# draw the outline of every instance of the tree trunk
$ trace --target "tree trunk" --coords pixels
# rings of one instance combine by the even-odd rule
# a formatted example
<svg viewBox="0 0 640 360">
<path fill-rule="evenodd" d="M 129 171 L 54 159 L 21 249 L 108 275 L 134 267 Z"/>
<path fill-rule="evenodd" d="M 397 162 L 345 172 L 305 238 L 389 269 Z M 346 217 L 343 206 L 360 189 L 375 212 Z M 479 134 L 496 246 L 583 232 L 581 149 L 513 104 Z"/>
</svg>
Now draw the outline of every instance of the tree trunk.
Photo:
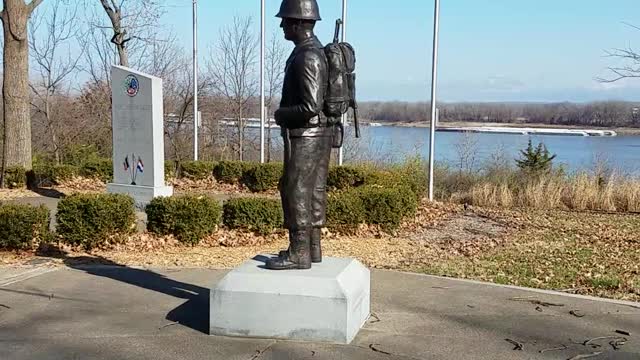
<svg viewBox="0 0 640 360">
<path fill-rule="evenodd" d="M 128 54 L 127 50 L 126 49 L 123 44 L 118 44 L 116 45 L 118 52 L 121 66 L 129 67 Z"/>
<path fill-rule="evenodd" d="M 27 25 L 28 19 L 33 9 L 40 4 L 42 0 L 34 0 L 28 5 L 22 0 L 4 0 L 4 8 L 1 14 L 4 34 L 3 85 L 2 89 L 4 122 L 5 127 L 3 151 L 3 169 L 9 166 L 21 166 L 28 170 L 32 168 L 31 130 L 28 78 L 28 46 Z"/>
</svg>

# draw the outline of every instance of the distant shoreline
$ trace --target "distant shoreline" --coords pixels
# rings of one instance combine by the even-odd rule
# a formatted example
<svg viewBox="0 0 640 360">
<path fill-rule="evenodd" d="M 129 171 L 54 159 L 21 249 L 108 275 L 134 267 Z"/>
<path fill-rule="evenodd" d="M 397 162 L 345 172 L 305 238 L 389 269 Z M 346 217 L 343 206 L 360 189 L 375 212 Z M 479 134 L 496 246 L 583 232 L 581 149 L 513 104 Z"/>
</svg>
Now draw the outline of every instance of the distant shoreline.
<svg viewBox="0 0 640 360">
<path fill-rule="evenodd" d="M 588 128 L 585 126 L 557 125 L 529 123 L 496 123 L 474 122 L 441 122 L 437 128 L 468 127 L 519 127 L 542 128 L 556 129 L 560 128 L 567 129 L 583 129 Z M 429 128 L 429 122 L 419 122 L 397 121 L 393 122 L 371 121 L 373 123 L 381 124 L 384 126 L 407 127 L 424 128 Z M 590 129 L 605 130 L 613 130 L 619 135 L 629 135 L 640 136 L 640 128 L 618 127 L 587 127 Z"/>
</svg>

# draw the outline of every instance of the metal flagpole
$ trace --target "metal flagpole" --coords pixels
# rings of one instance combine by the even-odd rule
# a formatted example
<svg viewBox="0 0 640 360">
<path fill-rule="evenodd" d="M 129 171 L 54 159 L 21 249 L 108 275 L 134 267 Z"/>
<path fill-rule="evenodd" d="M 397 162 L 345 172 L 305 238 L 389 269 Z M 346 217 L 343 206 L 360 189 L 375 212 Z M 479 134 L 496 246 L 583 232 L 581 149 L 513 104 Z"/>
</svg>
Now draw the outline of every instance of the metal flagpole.
<svg viewBox="0 0 640 360">
<path fill-rule="evenodd" d="M 347 21 L 347 0 L 342 0 L 342 32 L 341 41 L 344 42 L 346 41 Z M 338 159 L 338 163 L 339 165 L 343 165 L 343 147 L 340 147 L 339 150 Z M 342 116 L 342 124 L 346 124 L 347 117 L 345 113 Z"/>
<path fill-rule="evenodd" d="M 261 0 L 261 28 L 260 39 L 261 43 L 260 54 L 260 119 L 261 123 L 260 128 L 260 162 L 263 163 L 265 162 L 265 73 L 264 69 L 265 61 L 265 0 Z"/>
<path fill-rule="evenodd" d="M 199 123 L 198 100 L 198 75 L 197 48 L 197 0 L 193 0 L 193 81 L 194 87 L 193 89 L 194 93 L 193 102 L 193 116 L 194 138 L 193 142 L 194 150 L 194 161 L 198 161 L 198 129 Z"/>
<path fill-rule="evenodd" d="M 430 135 L 429 160 L 429 200 L 433 202 L 434 196 L 434 168 L 435 146 L 435 136 L 437 113 L 436 95 L 437 83 L 437 71 L 438 49 L 439 27 L 439 12 L 440 0 L 435 0 L 434 11 L 434 21 L 433 44 L 432 71 L 431 96 L 431 112 Z"/>
</svg>

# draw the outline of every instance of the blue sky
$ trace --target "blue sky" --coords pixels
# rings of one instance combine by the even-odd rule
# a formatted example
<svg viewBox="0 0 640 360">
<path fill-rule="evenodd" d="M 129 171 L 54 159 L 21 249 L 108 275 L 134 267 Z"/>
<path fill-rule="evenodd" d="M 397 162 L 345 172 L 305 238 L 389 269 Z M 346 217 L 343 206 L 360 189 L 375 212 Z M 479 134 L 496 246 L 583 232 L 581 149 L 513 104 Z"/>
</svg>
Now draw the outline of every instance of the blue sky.
<svg viewBox="0 0 640 360">
<path fill-rule="evenodd" d="M 442 0 L 440 49 L 439 98 L 445 101 L 585 101 L 615 99 L 640 100 L 640 79 L 605 85 L 594 81 L 595 77 L 605 75 L 606 66 L 616 63 L 614 59 L 605 57 L 605 50 L 615 47 L 635 46 L 640 52 L 640 32 L 622 23 L 640 24 L 638 0 Z M 433 3 L 429 0 L 349 0 L 347 37 L 356 48 L 359 95 L 362 100 L 392 100 L 419 101 L 429 99 Z M 258 32 L 260 0 L 199 0 L 199 43 L 203 50 L 216 41 L 220 27 L 229 24 L 234 15 L 253 17 Z M 172 11 L 162 20 L 179 34 L 188 50 L 191 45 L 191 0 L 166 0 Z M 335 20 L 341 14 L 341 0 L 319 0 L 323 20 L 316 29 L 322 42 L 331 40 Z M 267 34 L 281 36 L 275 16 L 280 4 L 280 0 L 267 0 Z"/>
</svg>

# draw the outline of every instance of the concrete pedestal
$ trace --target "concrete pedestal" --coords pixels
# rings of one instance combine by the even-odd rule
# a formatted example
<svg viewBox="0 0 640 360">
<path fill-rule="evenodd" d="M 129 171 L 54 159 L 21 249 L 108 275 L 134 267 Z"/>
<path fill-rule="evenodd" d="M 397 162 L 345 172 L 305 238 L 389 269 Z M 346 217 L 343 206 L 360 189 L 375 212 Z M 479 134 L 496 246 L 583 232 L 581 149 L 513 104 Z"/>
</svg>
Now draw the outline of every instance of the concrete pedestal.
<svg viewBox="0 0 640 360">
<path fill-rule="evenodd" d="M 210 291 L 210 334 L 215 335 L 298 340 L 347 344 L 352 341 L 369 316 L 370 306 L 370 271 L 357 260 L 345 258 L 324 258 L 322 264 L 314 264 L 311 270 L 276 271 L 264 269 L 264 261 L 249 260 L 228 274 Z M 265 260 L 269 256 L 260 256 L 255 259 Z"/>
</svg>

